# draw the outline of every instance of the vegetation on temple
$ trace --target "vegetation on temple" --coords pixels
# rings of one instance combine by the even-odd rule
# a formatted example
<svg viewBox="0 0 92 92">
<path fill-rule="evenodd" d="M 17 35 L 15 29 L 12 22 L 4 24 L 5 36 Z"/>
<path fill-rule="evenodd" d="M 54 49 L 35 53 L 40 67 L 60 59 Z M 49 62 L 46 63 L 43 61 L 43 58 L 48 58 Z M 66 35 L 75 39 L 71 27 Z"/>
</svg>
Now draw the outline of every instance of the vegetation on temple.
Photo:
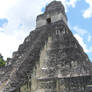
<svg viewBox="0 0 92 92">
<path fill-rule="evenodd" d="M 6 64 L 5 60 L 4 60 L 2 55 L 0 53 L 0 67 L 6 66 L 4 65 Z"/>
</svg>

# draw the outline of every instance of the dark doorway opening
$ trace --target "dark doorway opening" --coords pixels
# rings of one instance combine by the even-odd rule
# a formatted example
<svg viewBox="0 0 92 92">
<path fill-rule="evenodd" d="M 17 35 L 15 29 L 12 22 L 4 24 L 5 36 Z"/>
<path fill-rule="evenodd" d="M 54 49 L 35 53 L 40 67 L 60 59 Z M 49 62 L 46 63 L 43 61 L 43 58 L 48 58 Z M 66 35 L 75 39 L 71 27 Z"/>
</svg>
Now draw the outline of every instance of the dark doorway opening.
<svg viewBox="0 0 92 92">
<path fill-rule="evenodd" d="M 51 18 L 47 18 L 47 24 L 50 24 L 51 22 Z"/>
</svg>

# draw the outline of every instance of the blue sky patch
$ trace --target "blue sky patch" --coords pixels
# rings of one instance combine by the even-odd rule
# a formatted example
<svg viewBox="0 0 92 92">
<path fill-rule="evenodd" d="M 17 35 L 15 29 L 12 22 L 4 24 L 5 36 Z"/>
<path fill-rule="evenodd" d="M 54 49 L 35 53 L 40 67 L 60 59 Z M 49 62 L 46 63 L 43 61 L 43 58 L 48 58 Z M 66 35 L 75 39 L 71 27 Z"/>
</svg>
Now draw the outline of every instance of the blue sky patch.
<svg viewBox="0 0 92 92">
<path fill-rule="evenodd" d="M 4 18 L 2 19 L 0 19 L 0 27 L 3 27 L 3 25 L 8 23 L 8 19 Z"/>
<path fill-rule="evenodd" d="M 45 7 L 42 7 L 41 12 L 45 12 Z"/>
<path fill-rule="evenodd" d="M 43 12 L 44 14 L 45 10 L 45 9 L 48 4 L 47 2 L 46 4 L 43 8 L 42 6 L 41 12 Z"/>
</svg>

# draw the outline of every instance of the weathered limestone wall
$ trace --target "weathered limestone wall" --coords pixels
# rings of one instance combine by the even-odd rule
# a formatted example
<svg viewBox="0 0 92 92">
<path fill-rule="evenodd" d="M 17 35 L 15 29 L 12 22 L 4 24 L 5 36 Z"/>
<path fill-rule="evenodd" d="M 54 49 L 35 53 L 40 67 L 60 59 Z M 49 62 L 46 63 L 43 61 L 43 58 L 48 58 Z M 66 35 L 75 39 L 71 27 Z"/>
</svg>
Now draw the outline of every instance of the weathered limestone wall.
<svg viewBox="0 0 92 92">
<path fill-rule="evenodd" d="M 65 12 L 65 10 L 62 4 L 60 3 L 62 2 L 57 2 L 55 1 L 50 4 L 51 5 L 46 6 L 46 10 L 45 10 L 44 14 L 38 16 L 36 22 L 36 28 L 38 28 L 44 25 L 45 25 L 49 24 L 47 23 L 47 19 L 50 18 L 51 19 L 51 23 L 54 23 L 58 21 L 63 20 L 66 25 L 67 25 L 67 18 Z"/>
<path fill-rule="evenodd" d="M 67 20 L 65 16 L 66 15 L 64 15 L 61 13 L 57 14 L 57 13 L 52 14 L 54 13 L 50 14 L 47 14 L 47 16 L 45 15 L 43 15 L 43 19 L 41 15 L 41 17 L 37 16 L 40 18 L 37 19 L 36 26 L 38 29 L 40 27 L 48 24 L 47 21 L 48 17 L 49 18 L 51 19 L 51 23 L 58 22 L 56 21 L 63 20 L 67 25 Z"/>
<path fill-rule="evenodd" d="M 48 86 L 52 86 L 53 82 L 52 80 L 50 81 L 45 81 L 47 80 L 43 81 L 39 81 L 39 78 L 44 78 L 42 77 L 47 78 L 48 78 L 48 74 L 45 74 L 44 71 L 45 70 L 48 68 L 46 63 L 48 62 L 48 58 L 47 51 L 50 50 L 51 46 L 51 41 L 52 43 L 51 38 L 50 36 L 48 39 L 48 42 L 46 42 L 44 48 L 41 50 L 40 55 L 40 59 L 39 60 L 34 67 L 33 72 L 31 76 L 31 80 L 29 77 L 28 82 L 29 83 L 27 83 L 19 89 L 16 91 L 14 92 L 45 92 L 45 89 L 44 91 L 46 84 Z M 55 88 L 54 86 L 53 88 Z"/>
<path fill-rule="evenodd" d="M 77 40 L 76 40 L 71 32 L 68 27 L 66 23 L 67 19 L 64 10 L 64 8 L 60 2 L 54 1 L 48 6 L 47 7 L 45 13 L 42 15 L 38 16 L 37 21 L 37 23 L 38 27 L 33 31 L 30 34 L 19 47 L 18 51 L 13 54 L 12 62 L 11 67 L 9 70 L 4 71 L 4 75 L 1 71 L 0 78 L 1 85 L 0 83 L 0 90 L 2 92 L 89 92 L 86 88 L 89 84 L 89 80 L 92 82 L 90 79 L 90 76 L 92 76 L 91 63 L 88 57 L 84 52 L 82 48 L 79 44 Z M 47 18 L 51 18 L 51 23 L 48 23 L 47 25 Z M 42 24 L 45 24 L 43 27 Z M 90 87 L 92 84 L 92 83 L 91 84 L 90 82 Z M 91 92 L 92 92 L 92 90 L 90 91 Z M 44 19 L 44 23 L 43 21 Z"/>
</svg>

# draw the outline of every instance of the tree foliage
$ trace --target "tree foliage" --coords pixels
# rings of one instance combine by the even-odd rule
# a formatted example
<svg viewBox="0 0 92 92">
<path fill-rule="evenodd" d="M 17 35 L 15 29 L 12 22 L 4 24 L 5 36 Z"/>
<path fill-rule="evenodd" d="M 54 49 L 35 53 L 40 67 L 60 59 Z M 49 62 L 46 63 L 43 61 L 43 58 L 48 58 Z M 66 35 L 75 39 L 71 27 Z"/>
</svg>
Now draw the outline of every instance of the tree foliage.
<svg viewBox="0 0 92 92">
<path fill-rule="evenodd" d="M 1 67 L 5 66 L 6 62 L 4 60 L 2 55 L 0 53 L 0 67 Z"/>
</svg>

